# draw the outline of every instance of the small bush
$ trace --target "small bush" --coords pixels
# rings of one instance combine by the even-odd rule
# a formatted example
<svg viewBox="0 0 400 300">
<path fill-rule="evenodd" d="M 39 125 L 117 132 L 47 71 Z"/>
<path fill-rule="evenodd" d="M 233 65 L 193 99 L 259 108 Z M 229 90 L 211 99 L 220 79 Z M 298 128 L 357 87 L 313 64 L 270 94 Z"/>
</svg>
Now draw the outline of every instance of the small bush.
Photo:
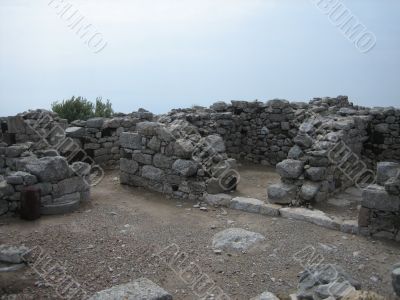
<svg viewBox="0 0 400 300">
<path fill-rule="evenodd" d="M 56 102 L 52 103 L 52 110 L 57 113 L 60 117 L 68 120 L 69 123 L 75 120 L 86 120 L 93 117 L 111 117 L 113 114 L 112 103 L 108 100 L 104 103 L 102 102 L 102 98 L 100 97 L 96 99 L 96 104 L 94 104 L 85 98 L 81 97 L 74 97 L 74 96 L 70 99 L 64 100 L 60 102 Z"/>
</svg>

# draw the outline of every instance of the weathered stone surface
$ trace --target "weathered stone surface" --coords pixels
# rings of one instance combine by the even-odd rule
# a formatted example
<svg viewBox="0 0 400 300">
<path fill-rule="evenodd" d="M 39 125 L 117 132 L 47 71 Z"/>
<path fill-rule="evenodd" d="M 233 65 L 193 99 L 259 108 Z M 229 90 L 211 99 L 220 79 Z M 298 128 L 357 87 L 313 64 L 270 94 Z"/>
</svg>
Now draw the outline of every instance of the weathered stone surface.
<svg viewBox="0 0 400 300">
<path fill-rule="evenodd" d="M 313 140 L 308 134 L 300 132 L 294 139 L 294 142 L 299 146 L 302 148 L 308 148 L 312 145 L 313 141 Z"/>
<path fill-rule="evenodd" d="M 219 179 L 217 178 L 209 178 L 206 183 L 207 189 L 207 193 L 211 194 L 215 194 L 224 193 L 225 191 L 225 190 L 221 184 Z"/>
<path fill-rule="evenodd" d="M 68 178 L 58 182 L 58 183 L 53 185 L 53 195 L 56 199 L 57 198 L 63 195 L 70 194 L 83 191 L 89 189 L 90 187 L 85 181 L 82 177 L 77 176 L 73 176 L 75 177 Z"/>
<path fill-rule="evenodd" d="M 278 300 L 280 299 L 273 294 L 273 293 L 266 291 L 261 294 L 257 296 L 250 299 L 251 300 Z"/>
<path fill-rule="evenodd" d="M 280 215 L 280 214 L 279 210 L 283 207 L 282 206 L 275 204 L 265 203 L 260 207 L 260 211 L 259 213 L 266 216 L 270 216 L 275 217 Z"/>
<path fill-rule="evenodd" d="M 340 226 L 341 233 L 342 232 L 352 234 L 358 234 L 359 229 L 358 225 L 358 221 L 356 220 L 344 220 Z"/>
<path fill-rule="evenodd" d="M 389 179 L 385 182 L 385 189 L 388 193 L 392 195 L 396 195 L 399 196 L 400 194 L 400 178 L 394 177 L 393 177 Z"/>
<path fill-rule="evenodd" d="M 384 185 L 384 184 L 388 179 L 392 177 L 396 177 L 398 174 L 400 177 L 400 165 L 399 163 L 389 162 L 379 162 L 377 165 L 377 183 L 380 185 Z"/>
<path fill-rule="evenodd" d="M 319 183 L 311 182 L 305 182 L 302 186 L 300 190 L 300 197 L 305 200 L 308 201 L 310 201 L 314 199 L 318 192 L 320 188 L 320 184 Z"/>
<path fill-rule="evenodd" d="M 98 292 L 88 299 L 91 300 L 122 300 L 120 299 L 129 300 L 173 300 L 172 296 L 166 291 L 151 281 L 145 278 L 140 278 L 132 282 L 120 285 L 115 286 L 109 289 Z"/>
<path fill-rule="evenodd" d="M 303 162 L 298 160 L 286 159 L 276 165 L 276 169 L 280 176 L 284 178 L 290 178 L 295 179 L 297 178 L 302 174 L 303 170 L 304 163 Z"/>
<path fill-rule="evenodd" d="M 226 110 L 228 106 L 225 102 L 221 101 L 219 101 L 214 103 L 209 107 L 212 109 L 218 112 L 221 112 L 226 111 Z"/>
<path fill-rule="evenodd" d="M 16 163 L 22 166 L 17 169 L 27 170 L 26 171 L 36 176 L 40 181 L 49 182 L 56 182 L 66 178 L 69 176 L 71 171 L 67 162 L 65 158 L 60 156 L 56 157 L 44 157 L 39 159 L 31 157 L 25 158 Z"/>
<path fill-rule="evenodd" d="M 87 120 L 86 122 L 86 126 L 88 127 L 97 128 L 102 128 L 102 127 L 104 123 L 105 119 L 100 117 L 95 117 L 97 118 L 92 118 Z"/>
<path fill-rule="evenodd" d="M 249 231 L 239 228 L 230 228 L 219 232 L 213 236 L 212 247 L 216 249 L 239 250 L 240 251 L 246 250 L 257 243 L 265 240 L 265 237 L 261 234 Z"/>
<path fill-rule="evenodd" d="M 120 136 L 120 143 L 121 147 L 131 149 L 138 150 L 142 149 L 142 137 L 138 133 L 128 132 L 122 132 Z"/>
<path fill-rule="evenodd" d="M 68 127 L 65 131 L 65 133 L 67 137 L 76 138 L 81 138 L 85 136 L 86 135 L 86 131 L 84 127 Z"/>
<path fill-rule="evenodd" d="M 54 215 L 65 214 L 73 212 L 79 209 L 80 197 L 80 193 L 75 193 L 77 194 L 77 198 L 78 200 L 69 201 L 65 202 L 66 198 L 64 197 L 62 202 L 43 204 L 41 207 L 41 214 L 44 215 Z"/>
<path fill-rule="evenodd" d="M 191 158 L 194 150 L 195 149 L 194 146 L 190 140 L 182 139 L 177 139 L 173 145 L 173 147 L 174 155 L 181 158 Z"/>
<path fill-rule="evenodd" d="M 306 177 L 313 181 L 320 181 L 325 179 L 326 173 L 326 168 L 324 167 L 309 167 L 305 172 Z"/>
<path fill-rule="evenodd" d="M 399 211 L 400 207 L 400 198 L 395 195 L 388 194 L 383 186 L 375 185 L 370 185 L 363 190 L 362 201 L 362 206 L 367 208 L 380 210 L 385 211 Z"/>
<path fill-rule="evenodd" d="M 8 211 L 8 201 L 4 199 L 5 200 L 1 199 L 0 200 L 0 216 L 7 213 Z"/>
<path fill-rule="evenodd" d="M 5 262 L 18 264 L 23 262 L 23 254 L 27 252 L 28 248 L 24 246 L 16 246 L 6 245 L 2 244 L 4 245 L 0 245 L 0 261 Z"/>
<path fill-rule="evenodd" d="M 294 145 L 289 151 L 288 154 L 288 158 L 290 159 L 294 159 L 296 160 L 300 158 L 304 154 L 302 150 L 298 145 Z"/>
<path fill-rule="evenodd" d="M 179 159 L 173 163 L 172 168 L 173 170 L 183 176 L 188 177 L 195 175 L 197 172 L 197 163 L 193 162 L 195 161 Z"/>
<path fill-rule="evenodd" d="M 160 151 L 161 141 L 155 136 L 153 136 L 149 142 L 148 145 L 148 147 L 152 150 L 157 152 Z"/>
<path fill-rule="evenodd" d="M 205 143 L 206 143 L 208 147 L 210 147 L 215 151 L 219 153 L 225 152 L 226 151 L 225 144 L 222 138 L 218 135 L 210 135 L 205 138 Z"/>
<path fill-rule="evenodd" d="M 165 155 L 158 153 L 156 153 L 153 158 L 153 162 L 155 167 L 169 169 L 171 168 L 174 161 L 174 159 Z"/>
<path fill-rule="evenodd" d="M 267 194 L 268 196 L 267 201 L 271 203 L 285 204 L 289 204 L 294 200 L 296 199 L 296 194 L 297 188 L 295 185 L 291 185 L 283 183 L 279 183 L 271 185 L 267 188 Z"/>
<path fill-rule="evenodd" d="M 80 198 L 80 193 L 78 192 L 73 192 L 73 193 L 61 195 L 62 196 L 54 196 L 53 202 L 56 204 L 61 203 L 78 202 L 79 204 Z"/>
<path fill-rule="evenodd" d="M 221 206 L 228 207 L 232 198 L 230 195 L 221 193 L 222 194 L 217 194 L 213 195 L 211 194 L 207 194 L 205 197 L 205 202 L 206 202 L 211 205 L 216 206 Z"/>
<path fill-rule="evenodd" d="M 123 173 L 124 172 L 131 174 L 135 174 L 138 171 L 139 167 L 138 163 L 136 161 L 129 159 L 121 158 L 120 161 L 120 169 Z"/>
<path fill-rule="evenodd" d="M 20 145 L 14 145 L 7 147 L 5 151 L 5 155 L 8 157 L 13 158 L 21 156 L 22 153 L 28 150 L 29 147 L 27 145 L 23 144 L 18 144 Z"/>
<path fill-rule="evenodd" d="M 324 212 L 317 210 L 311 210 L 304 208 L 293 208 L 287 207 L 280 209 L 280 213 L 282 217 L 289 218 L 297 220 L 304 221 L 318 225 L 324 227 L 332 229 L 340 229 L 340 224 L 326 215 Z"/>
<path fill-rule="evenodd" d="M 18 172 L 14 172 L 8 173 L 10 174 L 6 176 L 6 180 L 9 184 L 18 185 L 16 184 L 32 185 L 36 183 L 38 181 L 37 180 L 36 176 L 33 175 L 26 172 L 20 171 L 16 171 Z"/>
<path fill-rule="evenodd" d="M 157 134 L 157 132 L 158 128 L 162 126 L 162 124 L 155 122 L 141 122 L 137 124 L 136 125 L 136 130 L 137 130 L 139 134 L 147 136 L 153 136 Z"/>
<path fill-rule="evenodd" d="M 251 198 L 240 197 L 236 197 L 231 200 L 230 204 L 230 208 L 244 211 L 252 213 L 259 213 L 262 205 L 264 204 L 264 202 L 260 200 Z"/>
<path fill-rule="evenodd" d="M 142 177 L 152 180 L 160 182 L 162 179 L 164 175 L 164 171 L 161 170 L 161 169 L 154 167 L 150 165 L 144 165 L 142 169 Z"/>
<path fill-rule="evenodd" d="M 146 154 L 139 152 L 141 151 L 135 150 L 133 154 L 132 155 L 132 159 L 142 164 L 151 165 L 152 163 L 152 156 L 150 154 Z"/>
</svg>

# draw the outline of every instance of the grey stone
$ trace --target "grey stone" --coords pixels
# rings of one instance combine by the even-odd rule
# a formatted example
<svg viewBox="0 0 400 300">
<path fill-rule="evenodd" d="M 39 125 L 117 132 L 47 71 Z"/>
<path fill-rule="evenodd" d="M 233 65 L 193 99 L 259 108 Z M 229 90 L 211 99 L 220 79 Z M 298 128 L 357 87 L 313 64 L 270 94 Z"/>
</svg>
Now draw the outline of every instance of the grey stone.
<svg viewBox="0 0 400 300">
<path fill-rule="evenodd" d="M 135 150 L 135 151 L 132 155 L 132 159 L 140 163 L 147 165 L 151 165 L 152 163 L 152 156 L 148 154 L 145 154 L 137 150 Z"/>
<path fill-rule="evenodd" d="M 300 132 L 294 139 L 293 141 L 302 148 L 305 149 L 311 147 L 313 140 L 308 134 Z"/>
<path fill-rule="evenodd" d="M 362 200 L 362 206 L 367 208 L 380 210 L 385 211 L 398 211 L 400 208 L 400 199 L 398 196 L 389 194 L 386 191 L 384 187 L 375 184 L 373 185 L 369 185 L 367 188 L 363 189 Z"/>
<path fill-rule="evenodd" d="M 55 203 L 43 204 L 41 207 L 41 214 L 44 215 L 54 215 L 65 214 L 73 212 L 79 209 L 80 201 L 80 194 L 76 192 L 78 199 L 78 200 L 71 201 L 65 202 L 59 202 Z M 66 199 L 65 196 L 64 199 Z"/>
<path fill-rule="evenodd" d="M 233 197 L 227 194 L 222 193 L 220 194 L 211 195 L 213 194 L 207 194 L 205 197 L 205 202 L 206 202 L 211 205 L 216 206 L 221 206 L 228 207 L 232 198 Z"/>
<path fill-rule="evenodd" d="M 394 177 L 393 177 L 389 179 L 385 182 L 385 189 L 389 194 L 394 195 L 400 195 L 400 178 Z"/>
<path fill-rule="evenodd" d="M 22 245 L 23 246 L 18 246 L 6 245 L 2 244 L 4 245 L 0 245 L 0 261 L 9 263 L 13 263 L 18 264 L 23 262 L 23 256 L 29 249 L 26 247 Z"/>
<path fill-rule="evenodd" d="M 320 184 L 319 183 L 311 182 L 304 182 L 300 190 L 300 197 L 305 200 L 308 201 L 310 201 L 314 199 L 318 192 L 320 188 Z"/>
<path fill-rule="evenodd" d="M 259 213 L 262 205 L 264 204 L 264 202 L 260 200 L 251 198 L 240 197 L 236 197 L 231 200 L 230 204 L 230 208 L 248 212 L 253 213 Z"/>
<path fill-rule="evenodd" d="M 14 193 L 14 189 L 12 185 L 7 183 L 4 179 L 3 181 L 0 181 L 0 198 L 2 198 L 6 196 L 8 196 Z"/>
<path fill-rule="evenodd" d="M 79 204 L 80 198 L 80 193 L 78 192 L 73 192 L 75 193 L 66 194 L 57 197 L 57 196 L 54 197 L 53 202 L 56 204 L 68 203 L 72 202 L 76 202 L 76 200 Z"/>
<path fill-rule="evenodd" d="M 67 162 L 65 158 L 59 156 L 57 157 L 46 157 L 38 159 L 30 157 L 22 159 L 17 163 L 17 168 L 19 164 L 21 166 L 20 170 L 25 170 L 30 173 L 36 176 L 40 181 L 49 182 L 56 182 L 66 178 L 69 176 L 71 171 Z"/>
<path fill-rule="evenodd" d="M 197 172 L 197 163 L 194 162 L 190 160 L 177 159 L 173 164 L 172 167 L 173 170 L 183 176 L 188 177 L 195 175 Z"/>
<path fill-rule="evenodd" d="M 205 138 L 205 143 L 206 143 L 208 147 L 206 148 L 210 147 L 215 151 L 219 153 L 222 153 L 226 151 L 225 145 L 223 139 L 218 135 L 210 135 Z"/>
<path fill-rule="evenodd" d="M 206 183 L 207 189 L 207 193 L 212 194 L 217 194 L 226 192 L 226 191 L 223 187 L 218 178 L 213 178 L 215 177 L 208 179 Z"/>
<path fill-rule="evenodd" d="M 296 160 L 302 157 L 304 153 L 303 152 L 301 148 L 297 145 L 295 145 L 289 150 L 288 154 L 288 158 L 290 159 L 294 159 Z"/>
<path fill-rule="evenodd" d="M 325 299 L 329 297 L 333 297 L 333 299 L 340 299 L 354 291 L 355 291 L 355 289 L 348 281 L 345 281 L 341 282 L 332 282 L 328 284 L 322 285 L 317 286 L 315 290 L 315 295 L 317 295 L 321 299 Z"/>
<path fill-rule="evenodd" d="M 391 162 L 378 162 L 377 167 L 377 182 L 379 185 L 383 185 L 389 178 L 393 177 L 400 176 L 400 165 L 399 163 Z"/>
<path fill-rule="evenodd" d="M 275 217 L 276 217 L 280 215 L 280 211 L 279 210 L 283 207 L 277 204 L 263 203 L 260 208 L 259 214 L 263 215 Z"/>
<path fill-rule="evenodd" d="M 6 214 L 8 211 L 8 201 L 4 199 L 0 199 L 0 216 Z"/>
<path fill-rule="evenodd" d="M 305 172 L 306 177 L 313 181 L 321 181 L 325 179 L 326 173 L 326 168 L 324 167 L 309 167 Z"/>
<path fill-rule="evenodd" d="M 7 118 L 8 132 L 9 133 L 25 133 L 27 125 L 25 123 L 24 119 L 20 116 L 13 116 Z"/>
<path fill-rule="evenodd" d="M 155 136 L 153 136 L 149 142 L 147 146 L 152 150 L 156 152 L 159 152 L 160 151 L 161 141 Z"/>
<path fill-rule="evenodd" d="M 303 168 L 304 164 L 302 161 L 290 159 L 286 159 L 276 165 L 276 169 L 280 176 L 284 178 L 288 178 L 295 179 L 299 177 L 303 172 Z"/>
<path fill-rule="evenodd" d="M 73 177 L 62 180 L 57 183 L 53 185 L 53 192 L 52 192 L 54 197 L 57 198 L 64 195 L 79 192 L 86 190 L 90 187 L 83 178 L 78 176 Z"/>
<path fill-rule="evenodd" d="M 153 165 L 159 168 L 163 168 L 167 169 L 171 168 L 174 161 L 174 159 L 165 155 L 158 153 L 156 153 L 153 158 Z"/>
<path fill-rule="evenodd" d="M 130 159 L 122 158 L 120 160 L 120 170 L 127 173 L 131 174 L 135 174 L 138 171 L 139 167 L 138 163 L 135 161 Z"/>
<path fill-rule="evenodd" d="M 122 132 L 120 136 L 120 143 L 121 147 L 131 149 L 138 150 L 142 149 L 142 137 L 138 133 L 126 132 Z"/>
<path fill-rule="evenodd" d="M 139 134 L 147 136 L 153 136 L 157 134 L 158 128 L 162 126 L 162 124 L 155 122 L 141 122 L 137 124 L 136 125 L 136 130 L 137 130 Z"/>
<path fill-rule="evenodd" d="M 5 155 L 10 158 L 20 157 L 22 153 L 28 150 L 29 148 L 28 146 L 24 144 L 19 144 L 21 145 L 14 145 L 7 147 L 5 151 Z"/>
<path fill-rule="evenodd" d="M 36 176 L 33 175 L 26 172 L 20 171 L 16 171 L 18 172 L 11 172 L 6 178 L 7 182 L 11 184 L 17 184 L 32 185 L 36 183 L 38 181 L 37 180 Z"/>
<path fill-rule="evenodd" d="M 257 296 L 250 299 L 251 300 L 278 300 L 280 299 L 273 294 L 273 293 L 266 291 L 261 294 Z"/>
<path fill-rule="evenodd" d="M 192 142 L 190 140 L 184 139 L 177 139 L 173 145 L 173 147 L 174 155 L 179 157 L 182 158 L 191 158 L 194 150 L 195 149 Z"/>
<path fill-rule="evenodd" d="M 357 220 L 344 220 L 340 226 L 340 231 L 345 233 L 354 234 L 358 234 L 359 231 L 358 222 Z"/>
<path fill-rule="evenodd" d="M 400 267 L 398 267 L 393 270 L 391 274 L 392 279 L 392 283 L 393 289 L 397 296 L 400 297 Z"/>
<path fill-rule="evenodd" d="M 268 197 L 267 200 L 271 203 L 285 204 L 289 204 L 294 200 L 296 199 L 297 188 L 295 185 L 291 185 L 283 183 L 278 183 L 276 184 L 270 185 L 267 189 L 267 193 Z"/>
<path fill-rule="evenodd" d="M 104 290 L 96 293 L 88 299 L 90 300 L 118 300 L 122 299 L 127 300 L 173 300 L 172 296 L 166 291 L 151 281 L 145 278 L 140 278 L 132 282 L 120 285 L 115 286 L 109 289 Z"/>
<path fill-rule="evenodd" d="M 214 235 L 212 243 L 212 247 L 215 249 L 222 249 L 243 251 L 246 250 L 257 243 L 265 240 L 265 237 L 261 234 L 249 231 L 239 228 L 230 228 L 219 232 Z"/>
<path fill-rule="evenodd" d="M 104 123 L 105 119 L 100 117 L 95 117 L 97 118 L 92 118 L 87 120 L 86 122 L 86 126 L 88 127 L 95 128 L 102 128 Z"/>
<path fill-rule="evenodd" d="M 145 178 L 159 182 L 162 181 L 162 180 L 164 176 L 164 171 L 161 170 L 161 169 L 148 165 L 144 165 L 146 166 L 143 166 L 141 175 Z"/>
<path fill-rule="evenodd" d="M 86 131 L 84 127 L 68 127 L 65 131 L 65 133 L 67 137 L 76 138 L 81 138 L 85 136 L 86 135 Z"/>
<path fill-rule="evenodd" d="M 311 210 L 304 208 L 296 208 L 286 207 L 280 209 L 280 213 L 282 217 L 289 218 L 297 220 L 304 221 L 324 227 L 332 229 L 336 229 L 336 230 L 340 228 L 340 224 L 326 215 L 324 212 L 317 210 Z"/>
<path fill-rule="evenodd" d="M 226 103 L 222 101 L 220 101 L 213 103 L 210 107 L 211 109 L 216 111 L 218 112 L 222 112 L 226 111 L 228 107 L 227 103 Z"/>
</svg>

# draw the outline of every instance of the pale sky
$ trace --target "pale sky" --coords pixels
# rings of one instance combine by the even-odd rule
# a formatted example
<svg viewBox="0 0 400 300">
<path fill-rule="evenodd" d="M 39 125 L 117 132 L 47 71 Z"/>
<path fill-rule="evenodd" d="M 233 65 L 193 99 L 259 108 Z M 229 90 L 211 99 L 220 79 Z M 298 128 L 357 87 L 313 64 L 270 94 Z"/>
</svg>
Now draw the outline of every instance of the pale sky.
<svg viewBox="0 0 400 300">
<path fill-rule="evenodd" d="M 0 0 L 0 116 L 12 115 L 30 108 L 50 108 L 51 102 L 81 95 L 93 101 L 97 96 L 112 100 L 114 110 L 127 113 L 142 107 L 156 113 L 162 113 L 174 108 L 191 106 L 195 104 L 207 106 L 216 101 L 246 100 L 284 98 L 293 101 L 307 101 L 314 97 L 348 95 L 354 103 L 367 106 L 400 106 L 400 0 L 352 0 L 342 1 L 350 10 L 377 38 L 376 46 L 366 54 L 360 53 L 355 47 L 310 0 L 81 0 L 65 1 L 76 9 L 102 34 L 107 45 L 101 53 L 94 54 L 57 14 L 57 10 L 49 4 L 50 0 Z"/>
</svg>

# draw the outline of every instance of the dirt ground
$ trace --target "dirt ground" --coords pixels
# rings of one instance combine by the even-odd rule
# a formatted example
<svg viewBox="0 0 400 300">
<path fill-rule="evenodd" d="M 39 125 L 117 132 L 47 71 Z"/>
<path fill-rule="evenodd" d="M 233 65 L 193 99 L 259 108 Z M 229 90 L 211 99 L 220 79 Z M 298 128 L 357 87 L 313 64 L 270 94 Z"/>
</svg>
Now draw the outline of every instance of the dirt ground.
<svg viewBox="0 0 400 300">
<path fill-rule="evenodd" d="M 67 273 L 80 283 L 88 294 L 142 277 L 146 277 L 168 290 L 175 299 L 197 299 L 192 288 L 167 266 L 151 255 L 156 251 L 175 243 L 188 256 L 188 260 L 200 266 L 202 273 L 206 274 L 233 299 L 249 299 L 266 290 L 279 294 L 290 294 L 296 290 L 299 272 L 303 270 L 303 265 L 294 259 L 294 254 L 311 245 L 325 262 L 340 265 L 362 283 L 363 289 L 375 290 L 389 299 L 393 297 L 390 279 L 391 266 L 400 261 L 400 245 L 384 240 L 373 240 L 326 229 L 310 224 L 288 219 L 267 217 L 228 209 L 212 209 L 205 211 L 192 207 L 195 203 L 177 201 L 149 191 L 120 185 L 117 179 L 118 171 L 109 172 L 101 183 L 92 189 L 92 201 L 73 213 L 61 216 L 47 216 L 33 222 L 22 221 L 16 218 L 0 218 L 0 243 L 41 247 L 54 259 L 63 265 Z M 29 267 L 21 271 L 0 274 L 0 294 L 20 294 L 19 299 L 59 299 L 53 286 L 48 285 Z M 216 232 L 231 227 L 238 227 L 261 233 L 266 237 L 265 241 L 247 252 L 224 252 L 218 255 L 211 248 L 212 237 Z M 244 180 L 264 182 L 257 193 L 265 193 L 266 179 L 256 176 Z M 245 193 L 246 188 L 244 184 L 237 191 Z"/>
</svg>

